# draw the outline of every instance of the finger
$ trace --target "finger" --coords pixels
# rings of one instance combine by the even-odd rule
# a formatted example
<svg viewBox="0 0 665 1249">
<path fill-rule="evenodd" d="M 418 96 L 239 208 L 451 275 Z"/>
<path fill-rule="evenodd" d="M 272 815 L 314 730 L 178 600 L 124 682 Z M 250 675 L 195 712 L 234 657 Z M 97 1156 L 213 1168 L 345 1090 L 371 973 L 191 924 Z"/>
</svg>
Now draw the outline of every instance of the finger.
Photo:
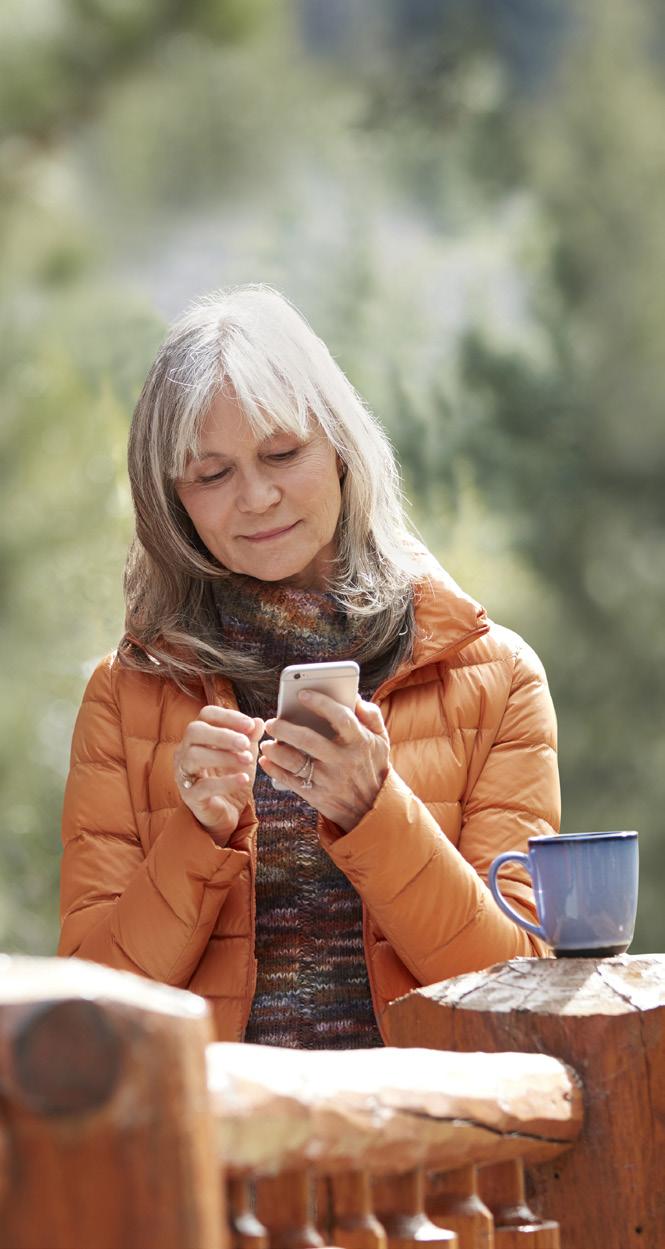
<svg viewBox="0 0 665 1249">
<path fill-rule="evenodd" d="M 265 723 L 263 719 L 259 717 L 254 717 L 254 728 L 249 735 L 250 741 L 255 742 L 253 743 L 259 742 L 265 731 Z"/>
<path fill-rule="evenodd" d="M 307 754 L 321 761 L 329 755 L 331 743 L 325 738 L 314 730 L 281 719 L 266 720 L 266 731 L 277 741 L 283 742 L 294 747 L 303 754 Z"/>
<path fill-rule="evenodd" d="M 299 700 L 308 708 L 329 722 L 335 731 L 336 735 L 344 741 L 352 741 L 357 735 L 357 727 L 354 712 L 349 709 L 327 695 L 316 691 L 302 691 L 299 695 Z"/>
<path fill-rule="evenodd" d="M 200 720 L 189 723 L 183 736 L 182 749 L 186 750 L 193 746 L 205 746 L 219 750 L 241 751 L 249 749 L 251 740 L 249 735 L 224 727 L 214 727 Z"/>
<path fill-rule="evenodd" d="M 254 756 L 250 750 L 240 751 L 229 751 L 211 750 L 203 747 L 193 746 L 182 752 L 178 759 L 178 765 L 184 772 L 192 774 L 208 769 L 218 770 L 225 774 L 241 767 L 251 767 Z"/>
<path fill-rule="evenodd" d="M 188 797 L 193 797 L 197 803 L 207 803 L 215 797 L 226 799 L 240 789 L 247 789 L 251 784 L 251 779 L 249 773 L 245 771 L 236 771 L 225 776 L 205 777 L 196 778 L 191 788 L 186 791 Z"/>
<path fill-rule="evenodd" d="M 210 724 L 229 728 L 245 734 L 251 733 L 255 727 L 255 719 L 246 715 L 235 708 L 222 707 L 214 705 L 207 705 L 202 708 L 198 718 Z"/>
<path fill-rule="evenodd" d="M 304 778 L 296 777 L 292 771 L 281 767 L 271 759 L 261 757 L 258 762 L 260 767 L 271 779 L 274 783 L 274 787 L 281 790 L 293 790 L 297 792 L 303 783 Z"/>
<path fill-rule="evenodd" d="M 265 758 L 294 773 L 304 766 L 306 758 L 303 752 L 287 744 L 275 741 L 269 741 L 262 744 L 260 759 Z"/>
<path fill-rule="evenodd" d="M 219 817 L 223 814 L 228 814 L 230 810 L 234 809 L 231 799 L 227 796 L 219 795 L 215 795 L 205 802 L 205 815 L 208 817 Z"/>
</svg>

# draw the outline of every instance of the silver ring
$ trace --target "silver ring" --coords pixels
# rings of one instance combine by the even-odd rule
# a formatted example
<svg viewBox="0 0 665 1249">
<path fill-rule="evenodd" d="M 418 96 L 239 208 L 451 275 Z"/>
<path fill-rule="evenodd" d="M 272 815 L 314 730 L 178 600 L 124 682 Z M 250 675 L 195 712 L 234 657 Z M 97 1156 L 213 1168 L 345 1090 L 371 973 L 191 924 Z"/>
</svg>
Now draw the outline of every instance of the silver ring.
<svg viewBox="0 0 665 1249">
<path fill-rule="evenodd" d="M 298 770 L 297 770 L 292 774 L 296 777 L 303 775 L 308 766 L 312 761 L 311 756 L 305 753 L 304 756 L 303 762 Z"/>
<path fill-rule="evenodd" d="M 300 782 L 302 788 L 307 789 L 312 788 L 312 777 L 315 764 L 315 760 L 309 755 L 306 757 L 305 764 L 294 774 L 299 780 L 302 774 L 302 779 Z M 303 773 L 304 768 L 308 768 L 306 774 Z"/>
</svg>

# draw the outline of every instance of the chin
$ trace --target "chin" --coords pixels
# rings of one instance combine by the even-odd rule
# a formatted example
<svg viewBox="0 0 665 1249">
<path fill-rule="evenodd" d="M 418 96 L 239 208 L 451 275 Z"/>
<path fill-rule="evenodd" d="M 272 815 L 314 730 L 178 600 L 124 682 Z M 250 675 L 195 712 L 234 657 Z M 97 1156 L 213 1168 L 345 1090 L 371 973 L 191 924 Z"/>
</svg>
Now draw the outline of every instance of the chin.
<svg viewBox="0 0 665 1249">
<path fill-rule="evenodd" d="M 296 580 L 301 576 L 306 577 L 310 567 L 309 562 L 303 563 L 299 561 L 280 561 L 267 559 L 263 561 L 255 561 L 235 570 L 261 581 L 273 583 Z"/>
</svg>

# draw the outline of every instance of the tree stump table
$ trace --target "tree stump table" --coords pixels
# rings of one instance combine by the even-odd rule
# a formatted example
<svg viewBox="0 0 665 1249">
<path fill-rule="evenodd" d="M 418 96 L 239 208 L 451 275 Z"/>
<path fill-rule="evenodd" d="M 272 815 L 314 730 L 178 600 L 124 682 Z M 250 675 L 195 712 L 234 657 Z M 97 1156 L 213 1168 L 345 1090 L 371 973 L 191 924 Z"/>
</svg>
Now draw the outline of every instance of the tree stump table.
<svg viewBox="0 0 665 1249">
<path fill-rule="evenodd" d="M 391 1045 L 463 1051 L 537 1051 L 569 1063 L 583 1082 L 586 1119 L 581 1137 L 570 1152 L 527 1173 L 527 1202 L 532 1209 L 560 1222 L 562 1246 L 584 1249 L 664 1249 L 665 1238 L 665 955 L 656 954 L 598 959 L 518 959 L 413 992 L 390 1006 L 386 1018 Z"/>
</svg>

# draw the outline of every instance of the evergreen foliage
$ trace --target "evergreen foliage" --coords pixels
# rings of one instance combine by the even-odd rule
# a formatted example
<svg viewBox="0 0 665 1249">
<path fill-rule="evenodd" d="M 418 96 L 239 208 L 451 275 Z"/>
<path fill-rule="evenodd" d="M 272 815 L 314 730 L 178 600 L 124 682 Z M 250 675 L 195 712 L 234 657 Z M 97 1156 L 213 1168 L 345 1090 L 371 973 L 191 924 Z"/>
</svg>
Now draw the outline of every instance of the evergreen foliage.
<svg viewBox="0 0 665 1249">
<path fill-rule="evenodd" d="M 665 186 L 663 49 L 657 0 L 419 2 L 371 0 L 322 10 L 315 0 L 148 0 L 142 5 L 104 0 L 7 0 L 0 15 L 0 382 L 3 497 L 6 517 L 0 540 L 4 656 L 1 765 L 4 822 L 0 842 L 0 948 L 51 953 L 56 939 L 59 811 L 73 719 L 90 665 L 116 643 L 122 629 L 121 570 L 131 523 L 124 460 L 130 410 L 167 319 L 203 290 L 236 281 L 271 281 L 303 308 L 361 392 L 387 423 L 402 463 L 415 521 L 450 571 L 501 620 L 524 633 L 544 658 L 559 711 L 565 829 L 638 827 L 644 868 L 636 949 L 662 949 L 665 938 L 660 898 L 665 876 L 659 821 L 665 802 L 664 655 L 665 510 L 662 336 L 665 326 L 661 208 Z"/>
</svg>

